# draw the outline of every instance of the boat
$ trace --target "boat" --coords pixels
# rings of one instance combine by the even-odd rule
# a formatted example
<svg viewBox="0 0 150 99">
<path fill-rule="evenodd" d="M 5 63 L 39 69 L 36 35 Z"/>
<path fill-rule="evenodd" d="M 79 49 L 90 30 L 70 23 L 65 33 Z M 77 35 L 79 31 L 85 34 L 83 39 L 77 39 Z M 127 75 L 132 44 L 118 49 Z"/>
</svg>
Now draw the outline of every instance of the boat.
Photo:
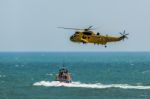
<svg viewBox="0 0 150 99">
<path fill-rule="evenodd" d="M 71 73 L 69 73 L 68 69 L 67 69 L 63 67 L 60 69 L 59 68 L 59 72 L 56 76 L 56 81 L 58 81 L 66 83 L 71 83 L 72 79 L 71 77 Z"/>
</svg>

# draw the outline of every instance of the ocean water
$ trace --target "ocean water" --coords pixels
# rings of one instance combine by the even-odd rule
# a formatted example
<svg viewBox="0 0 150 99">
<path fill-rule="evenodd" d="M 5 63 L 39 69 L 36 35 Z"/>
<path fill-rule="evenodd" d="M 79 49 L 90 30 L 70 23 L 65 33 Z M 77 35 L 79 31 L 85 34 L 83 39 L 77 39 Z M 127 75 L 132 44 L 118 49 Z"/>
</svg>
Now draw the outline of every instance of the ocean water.
<svg viewBox="0 0 150 99">
<path fill-rule="evenodd" d="M 150 52 L 100 52 L 96 53 L 88 52 L 84 53 L 80 52 L 68 52 L 70 53 L 64 52 L 65 53 L 57 52 L 53 53 L 51 52 L 47 53 L 43 52 L 15 52 L 17 53 L 8 52 L 2 53 L 1 51 L 0 56 L 0 99 L 150 99 Z M 66 84 L 67 83 L 62 83 L 55 81 L 55 76 L 61 67 L 63 63 L 67 67 L 71 73 L 73 79 L 72 83 Z"/>
</svg>

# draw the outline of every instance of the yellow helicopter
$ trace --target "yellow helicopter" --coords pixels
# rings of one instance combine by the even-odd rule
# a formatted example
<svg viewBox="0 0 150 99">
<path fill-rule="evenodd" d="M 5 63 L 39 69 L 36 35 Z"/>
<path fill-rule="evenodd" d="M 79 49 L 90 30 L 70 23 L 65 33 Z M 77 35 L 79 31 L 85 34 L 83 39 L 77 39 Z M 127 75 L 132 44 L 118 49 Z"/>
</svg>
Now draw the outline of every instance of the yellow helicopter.
<svg viewBox="0 0 150 99">
<path fill-rule="evenodd" d="M 96 33 L 90 30 L 94 30 L 92 27 L 94 26 L 89 26 L 89 27 L 84 29 L 72 28 L 58 27 L 59 28 L 68 29 L 77 30 L 70 38 L 71 41 L 73 42 L 77 42 L 85 44 L 88 43 L 98 44 L 105 45 L 105 47 L 107 47 L 106 44 L 109 42 L 114 42 L 124 40 L 125 38 L 129 38 L 126 36 L 129 35 L 128 33 L 126 34 L 124 29 L 123 33 L 120 32 L 121 36 L 117 37 L 105 35 L 102 35 L 98 32 Z"/>
</svg>

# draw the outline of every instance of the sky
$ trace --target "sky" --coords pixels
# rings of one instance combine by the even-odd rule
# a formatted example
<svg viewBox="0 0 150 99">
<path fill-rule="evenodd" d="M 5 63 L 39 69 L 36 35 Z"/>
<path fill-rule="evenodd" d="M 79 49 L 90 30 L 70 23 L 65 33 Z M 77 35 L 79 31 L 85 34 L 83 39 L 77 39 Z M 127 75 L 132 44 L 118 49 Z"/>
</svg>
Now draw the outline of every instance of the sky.
<svg viewBox="0 0 150 99">
<path fill-rule="evenodd" d="M 3 52 L 12 51 L 10 52 L 17 51 L 44 51 L 48 52 L 52 51 L 59 52 L 68 52 L 89 51 L 93 52 L 110 51 L 150 51 L 150 38 L 149 40 L 150 34 L 150 0 L 0 0 L 0 51 Z M 72 30 L 67 30 L 56 28 L 59 27 L 66 27 L 81 28 L 85 28 L 92 25 L 94 28 L 98 28 L 94 32 L 99 32 L 104 35 L 109 34 L 107 35 L 120 36 L 118 32 L 122 32 L 125 29 L 129 34 L 130 32 L 129 38 L 123 41 L 114 43 L 107 44 L 107 48 L 101 45 L 86 44 L 82 44 L 74 43 L 69 40 L 70 36 L 76 31 Z"/>
</svg>

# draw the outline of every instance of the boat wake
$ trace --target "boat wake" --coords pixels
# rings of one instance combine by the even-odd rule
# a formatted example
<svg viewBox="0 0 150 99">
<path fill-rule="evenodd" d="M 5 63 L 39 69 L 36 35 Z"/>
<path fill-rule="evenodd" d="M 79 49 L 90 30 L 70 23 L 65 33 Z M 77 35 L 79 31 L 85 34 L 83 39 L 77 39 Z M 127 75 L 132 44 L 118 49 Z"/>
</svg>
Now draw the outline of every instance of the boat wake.
<svg viewBox="0 0 150 99">
<path fill-rule="evenodd" d="M 67 87 L 71 87 L 86 88 L 90 88 L 101 89 L 114 88 L 129 89 L 150 89 L 150 86 L 135 85 L 123 84 L 100 84 L 102 83 L 89 84 L 85 83 L 77 82 L 66 83 L 57 81 L 39 81 L 41 82 L 36 82 L 32 85 L 36 86 L 40 86 L 51 87 L 61 87 L 59 86 Z"/>
</svg>

